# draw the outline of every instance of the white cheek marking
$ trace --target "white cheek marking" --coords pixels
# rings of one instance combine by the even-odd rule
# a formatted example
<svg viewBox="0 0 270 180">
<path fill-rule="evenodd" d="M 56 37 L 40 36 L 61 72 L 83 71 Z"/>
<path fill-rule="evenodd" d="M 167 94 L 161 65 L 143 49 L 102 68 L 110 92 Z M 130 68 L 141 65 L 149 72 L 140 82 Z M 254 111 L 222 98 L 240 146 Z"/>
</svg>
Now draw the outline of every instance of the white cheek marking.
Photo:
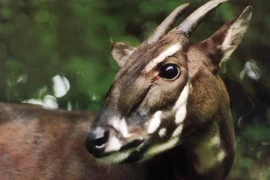
<svg viewBox="0 0 270 180">
<path fill-rule="evenodd" d="M 181 123 L 175 130 L 173 133 L 172 137 L 175 137 L 180 135 L 183 129 L 183 125 Z"/>
<path fill-rule="evenodd" d="M 167 150 L 171 149 L 176 146 L 179 141 L 179 139 L 177 138 L 173 138 L 168 141 L 163 143 L 157 144 L 152 147 L 147 151 L 145 153 L 143 157 L 139 162 L 142 162 L 149 159 L 154 156 L 158 154 Z"/>
<path fill-rule="evenodd" d="M 181 49 L 182 47 L 180 43 L 176 43 L 178 44 L 175 44 L 171 46 L 164 51 L 160 54 L 148 64 L 147 65 L 144 70 L 147 73 L 151 71 L 155 66 L 165 60 L 167 57 L 172 55 Z"/>
<path fill-rule="evenodd" d="M 160 129 L 160 131 L 158 133 L 160 137 L 164 137 L 165 136 L 167 131 L 166 128 L 164 128 Z"/>
<path fill-rule="evenodd" d="M 217 156 L 218 161 L 221 162 L 223 161 L 226 155 L 226 154 L 222 149 L 222 152 L 221 150 Z"/>
<path fill-rule="evenodd" d="M 189 83 L 187 83 L 184 88 L 182 92 L 181 93 L 181 94 L 174 107 L 172 108 L 177 111 L 176 114 L 175 119 L 175 123 L 178 124 L 182 123 L 186 116 L 186 108 L 187 102 L 189 91 Z"/>
<path fill-rule="evenodd" d="M 215 136 L 210 140 L 210 144 L 213 146 L 219 147 L 221 143 L 220 138 L 217 134 L 216 136 Z"/>
<path fill-rule="evenodd" d="M 120 122 L 120 132 L 122 132 L 123 137 L 126 138 L 130 137 L 132 135 L 129 134 L 126 122 L 127 121 L 123 118 Z"/>
<path fill-rule="evenodd" d="M 128 131 L 128 130 L 125 118 L 122 118 L 121 121 L 118 117 L 114 116 L 109 122 L 108 124 L 109 124 L 115 128 L 118 132 L 122 133 L 122 136 L 125 138 L 127 138 L 131 136 L 131 135 Z"/>
<path fill-rule="evenodd" d="M 122 145 L 119 140 L 119 139 L 114 136 L 112 136 L 109 140 L 107 147 L 106 146 L 105 152 L 109 152 L 116 151 L 120 150 L 120 149 Z"/>
<path fill-rule="evenodd" d="M 149 124 L 147 128 L 147 133 L 150 134 L 151 134 L 156 131 L 159 126 L 160 126 L 161 120 L 162 111 L 157 111 L 153 116 L 149 123 Z"/>
</svg>

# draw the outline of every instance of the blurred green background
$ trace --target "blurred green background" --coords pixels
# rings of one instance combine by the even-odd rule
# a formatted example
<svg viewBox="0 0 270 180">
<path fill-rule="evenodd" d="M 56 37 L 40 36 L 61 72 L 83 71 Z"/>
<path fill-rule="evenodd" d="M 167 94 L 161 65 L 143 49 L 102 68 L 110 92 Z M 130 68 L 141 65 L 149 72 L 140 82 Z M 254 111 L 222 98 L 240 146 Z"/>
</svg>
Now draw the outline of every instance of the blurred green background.
<svg viewBox="0 0 270 180">
<path fill-rule="evenodd" d="M 27 102 L 39 104 L 48 107 L 75 110 L 79 109 L 96 111 L 99 107 L 103 97 L 110 85 L 118 69 L 110 54 L 110 42 L 121 41 L 127 42 L 132 45 L 137 46 L 150 35 L 157 25 L 178 5 L 189 1 L 177 0 L 158 0 L 154 1 L 132 0 L 101 0 L 97 1 L 89 0 L 0 0 L 0 102 Z M 253 17 L 249 28 L 240 46 L 232 56 L 227 64 L 223 64 L 220 73 L 225 82 L 231 97 L 231 103 L 237 138 L 237 158 L 231 174 L 231 179 L 260 180 L 270 179 L 270 63 L 269 59 L 270 55 L 270 1 L 262 0 L 234 0 L 223 5 L 210 15 L 200 26 L 193 35 L 191 41 L 196 42 L 208 37 L 223 24 L 238 14 L 248 5 L 253 5 Z M 207 0 L 193 0 L 189 9 L 185 16 L 204 3 Z"/>
</svg>

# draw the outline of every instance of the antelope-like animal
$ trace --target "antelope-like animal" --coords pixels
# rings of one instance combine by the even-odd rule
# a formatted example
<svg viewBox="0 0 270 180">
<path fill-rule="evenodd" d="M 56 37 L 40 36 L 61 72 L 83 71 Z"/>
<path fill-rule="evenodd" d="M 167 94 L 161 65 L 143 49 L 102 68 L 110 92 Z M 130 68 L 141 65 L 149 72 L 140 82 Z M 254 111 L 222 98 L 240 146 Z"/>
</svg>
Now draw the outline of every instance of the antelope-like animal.
<svg viewBox="0 0 270 180">
<path fill-rule="evenodd" d="M 112 55 L 121 67 L 104 101 L 102 108 L 93 121 L 93 114 L 84 112 L 71 112 L 60 110 L 53 111 L 30 105 L 0 103 L 0 180 L 52 179 L 57 180 L 166 180 L 195 179 L 226 179 L 234 161 L 235 145 L 233 126 L 229 104 L 229 99 L 225 86 L 217 73 L 221 62 L 227 59 L 239 44 L 251 17 L 251 7 L 247 7 L 240 15 L 223 26 L 211 37 L 199 43 L 192 44 L 188 42 L 189 37 L 199 22 L 213 9 L 226 0 L 214 0 L 208 2 L 193 13 L 177 27 L 171 30 L 171 26 L 178 17 L 188 6 L 188 3 L 178 7 L 164 20 L 151 37 L 137 48 L 132 47 L 123 43 L 114 43 L 112 50 Z M 90 130 L 87 135 L 88 126 L 91 126 Z M 96 159 L 106 164 L 98 163 Z M 131 162 L 143 162 L 131 164 Z M 90 155 L 87 150 L 94 156 Z"/>
<path fill-rule="evenodd" d="M 85 143 L 89 152 L 101 162 L 112 163 L 148 162 L 149 170 L 153 172 L 152 179 L 204 179 L 221 180 L 227 177 L 234 162 L 235 150 L 235 139 L 233 121 L 231 115 L 229 97 L 225 86 L 218 73 L 221 63 L 228 59 L 231 54 L 239 44 L 247 28 L 252 14 L 250 5 L 241 14 L 224 25 L 210 37 L 198 43 L 189 43 L 189 38 L 196 27 L 208 13 L 227 0 L 212 0 L 203 5 L 190 15 L 177 27 L 170 29 L 175 20 L 188 7 L 188 3 L 178 7 L 158 26 L 153 35 L 144 42 L 137 48 L 119 42 L 113 44 L 112 55 L 121 68 L 114 80 L 100 110 L 92 124 Z"/>
</svg>

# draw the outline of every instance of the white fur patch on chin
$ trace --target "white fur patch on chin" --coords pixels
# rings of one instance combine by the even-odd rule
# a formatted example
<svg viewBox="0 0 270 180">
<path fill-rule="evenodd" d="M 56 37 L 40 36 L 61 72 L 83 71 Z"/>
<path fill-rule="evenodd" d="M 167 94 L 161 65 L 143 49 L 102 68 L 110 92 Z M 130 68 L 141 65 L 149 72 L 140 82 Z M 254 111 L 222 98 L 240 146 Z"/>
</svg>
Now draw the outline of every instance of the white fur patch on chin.
<svg viewBox="0 0 270 180">
<path fill-rule="evenodd" d="M 135 149 L 131 149 L 121 152 L 116 152 L 110 155 L 104 157 L 98 158 L 96 159 L 102 163 L 109 164 L 115 163 L 119 163 L 127 159 L 134 150 Z"/>
<path fill-rule="evenodd" d="M 176 102 L 174 107 L 173 108 L 175 111 L 176 109 L 175 122 L 177 124 L 178 124 L 182 123 L 186 116 L 186 108 L 189 91 L 189 83 L 187 83 L 181 93 L 180 96 Z"/>
<path fill-rule="evenodd" d="M 120 141 L 117 137 L 113 136 L 111 137 L 109 138 L 111 139 L 109 139 L 107 147 L 105 148 L 105 152 L 111 152 L 120 150 L 120 149 L 122 145 L 120 142 Z"/>
</svg>

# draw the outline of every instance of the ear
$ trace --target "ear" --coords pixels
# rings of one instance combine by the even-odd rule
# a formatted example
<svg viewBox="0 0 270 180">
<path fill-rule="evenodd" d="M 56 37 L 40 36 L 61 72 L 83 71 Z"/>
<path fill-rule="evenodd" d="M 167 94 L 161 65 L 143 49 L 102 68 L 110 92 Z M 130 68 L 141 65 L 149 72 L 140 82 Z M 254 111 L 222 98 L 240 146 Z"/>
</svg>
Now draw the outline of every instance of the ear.
<svg viewBox="0 0 270 180">
<path fill-rule="evenodd" d="M 229 58 L 233 51 L 237 48 L 241 41 L 245 33 L 250 20 L 252 15 L 252 7 L 248 5 L 240 15 L 224 25 L 214 34 L 209 38 L 199 44 L 203 47 L 207 47 L 208 50 L 209 48 L 208 56 L 210 56 L 215 59 L 215 62 L 212 62 L 216 65 L 219 65 L 224 61 Z"/>
<path fill-rule="evenodd" d="M 125 43 L 121 42 L 115 42 L 117 43 L 113 43 L 111 49 L 111 53 L 114 59 L 121 68 L 128 60 L 131 55 L 136 49 L 136 48 L 129 45 Z"/>
</svg>

